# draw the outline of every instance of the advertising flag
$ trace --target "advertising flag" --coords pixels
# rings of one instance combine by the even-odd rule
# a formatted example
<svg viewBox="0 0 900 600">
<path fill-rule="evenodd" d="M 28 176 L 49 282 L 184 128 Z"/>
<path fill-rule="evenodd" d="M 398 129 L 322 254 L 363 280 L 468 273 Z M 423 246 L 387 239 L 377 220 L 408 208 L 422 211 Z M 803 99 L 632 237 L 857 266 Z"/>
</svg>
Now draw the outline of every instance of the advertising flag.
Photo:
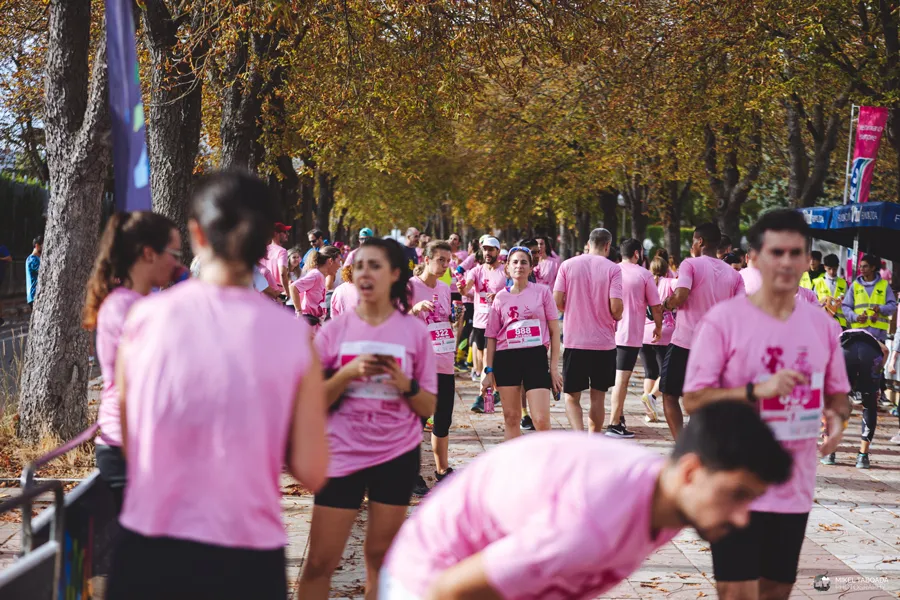
<svg viewBox="0 0 900 600">
<path fill-rule="evenodd" d="M 860 106 L 859 113 L 850 182 L 849 203 L 863 203 L 868 201 L 870 187 L 873 175 L 874 166 L 883 132 L 888 116 L 888 109 L 880 107 Z"/>
<path fill-rule="evenodd" d="M 134 37 L 135 26 L 133 18 L 131 0 L 105 0 L 106 17 L 107 53 L 109 81 L 109 98 L 112 134 L 116 209 L 122 211 L 151 210 L 150 175 L 144 123 L 145 123 Z"/>
</svg>

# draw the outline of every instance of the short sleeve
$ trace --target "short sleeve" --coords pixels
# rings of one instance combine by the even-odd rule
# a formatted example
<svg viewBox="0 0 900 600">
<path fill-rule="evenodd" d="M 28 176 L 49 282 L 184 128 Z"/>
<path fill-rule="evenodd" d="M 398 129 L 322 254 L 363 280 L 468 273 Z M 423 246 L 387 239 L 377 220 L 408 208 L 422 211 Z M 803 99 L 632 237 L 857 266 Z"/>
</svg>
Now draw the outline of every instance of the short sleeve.
<svg viewBox="0 0 900 600">
<path fill-rule="evenodd" d="M 488 322 L 485 331 L 485 338 L 497 338 L 502 330 L 502 315 L 500 305 L 496 298 L 490 307 L 488 315 Z"/>
<path fill-rule="evenodd" d="M 419 383 L 421 389 L 433 394 L 437 394 L 437 369 L 436 358 L 427 329 L 422 321 L 415 317 L 408 317 L 416 322 L 414 330 L 417 334 L 416 345 L 416 356 L 414 356 L 413 373 L 415 378 Z"/>
<path fill-rule="evenodd" d="M 299 292 L 305 292 L 311 289 L 315 280 L 312 272 L 306 275 L 305 275 L 293 283 L 292 286 Z"/>
<path fill-rule="evenodd" d="M 692 289 L 693 279 L 693 264 L 691 260 L 685 260 L 682 265 L 677 277 L 677 288 L 684 288 L 689 290 Z"/>
<path fill-rule="evenodd" d="M 332 320 L 325 323 L 314 338 L 314 347 L 321 360 L 323 370 L 328 371 L 336 368 L 338 355 L 337 349 L 337 345 L 335 341 L 341 321 Z"/>
<path fill-rule="evenodd" d="M 557 273 L 553 287 L 553 291 L 561 292 L 566 293 L 566 280 L 567 266 L 564 262 L 560 267 Z"/>
<path fill-rule="evenodd" d="M 692 342 L 693 348 L 705 348 L 704 352 L 695 351 L 690 353 L 687 366 L 685 383 L 683 388 L 685 393 L 698 391 L 704 389 L 721 387 L 721 378 L 730 355 L 726 347 L 726 337 L 718 324 L 709 318 L 704 318 L 699 325 Z"/>
<path fill-rule="evenodd" d="M 610 272 L 610 280 L 609 297 L 612 299 L 623 299 L 623 287 L 621 267 L 614 264 L 612 269 Z"/>
<path fill-rule="evenodd" d="M 734 287 L 733 292 L 733 296 L 736 297 L 746 295 L 746 291 L 744 279 L 739 274 L 735 279 Z"/>
<path fill-rule="evenodd" d="M 828 328 L 829 334 L 830 353 L 825 380 L 825 393 L 829 395 L 847 393 L 851 390 L 848 378 L 844 355 L 843 351 L 840 344 L 840 336 L 841 332 L 840 327 L 835 320 L 829 318 Z"/>
<path fill-rule="evenodd" d="M 542 302 L 547 322 L 556 321 L 559 319 L 559 313 L 549 288 L 542 287 Z"/>
<path fill-rule="evenodd" d="M 275 263 L 279 270 L 280 275 L 280 269 L 286 268 L 287 264 L 287 251 L 282 248 L 277 254 Z"/>
<path fill-rule="evenodd" d="M 648 307 L 656 306 L 661 304 L 661 302 L 658 291 L 652 276 L 645 278 L 645 298 Z"/>
<path fill-rule="evenodd" d="M 266 275 L 263 271 L 263 267 L 259 267 L 253 270 L 253 287 L 256 291 L 261 292 L 265 291 L 269 286 L 268 280 Z"/>
<path fill-rule="evenodd" d="M 471 269 L 466 272 L 465 279 L 467 285 L 472 283 L 476 281 L 475 273 L 475 269 Z"/>
</svg>

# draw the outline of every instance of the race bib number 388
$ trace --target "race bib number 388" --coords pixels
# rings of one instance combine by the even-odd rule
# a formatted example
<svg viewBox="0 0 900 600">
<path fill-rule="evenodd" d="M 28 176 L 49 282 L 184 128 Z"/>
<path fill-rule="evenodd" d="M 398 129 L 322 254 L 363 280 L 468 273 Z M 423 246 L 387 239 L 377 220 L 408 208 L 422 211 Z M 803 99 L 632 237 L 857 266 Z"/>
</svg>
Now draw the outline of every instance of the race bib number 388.
<svg viewBox="0 0 900 600">
<path fill-rule="evenodd" d="M 507 347 L 510 349 L 515 349 L 533 347 L 542 345 L 542 334 L 540 321 L 536 319 L 516 321 L 508 326 L 506 333 Z"/>
<path fill-rule="evenodd" d="M 787 396 L 760 399 L 759 404 L 761 417 L 770 427 L 778 440 L 783 441 L 814 439 L 818 437 L 823 408 L 824 373 L 820 372 L 812 374 L 809 384 L 796 386 L 791 394 Z"/>
</svg>

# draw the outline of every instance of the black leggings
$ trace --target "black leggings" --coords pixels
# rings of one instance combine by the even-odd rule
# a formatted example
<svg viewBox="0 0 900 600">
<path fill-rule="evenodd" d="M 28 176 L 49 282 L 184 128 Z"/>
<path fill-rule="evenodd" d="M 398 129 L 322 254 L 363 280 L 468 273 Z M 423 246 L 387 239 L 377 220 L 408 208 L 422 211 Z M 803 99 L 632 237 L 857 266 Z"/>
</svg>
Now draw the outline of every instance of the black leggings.
<svg viewBox="0 0 900 600">
<path fill-rule="evenodd" d="M 466 351 L 471 344 L 470 338 L 473 330 L 474 308 L 474 303 L 464 303 L 464 317 L 463 326 L 457 341 L 457 348 L 464 348 Z"/>
<path fill-rule="evenodd" d="M 444 374 L 438 374 L 438 384 L 437 403 L 433 421 L 432 433 L 435 437 L 444 438 L 448 436 L 451 424 L 455 398 L 455 379 L 454 375 Z"/>
<path fill-rule="evenodd" d="M 877 424 L 877 402 L 883 355 L 879 347 L 868 340 L 860 336 L 842 344 L 848 376 L 852 389 L 861 395 L 863 407 L 863 416 L 861 436 L 863 440 L 872 442 Z"/>
<path fill-rule="evenodd" d="M 121 511 L 123 502 L 123 495 L 127 480 L 125 459 L 120 447 L 97 444 L 95 449 L 96 455 L 96 465 L 100 473 L 100 478 L 104 481 L 111 491 L 118 515 Z"/>
</svg>

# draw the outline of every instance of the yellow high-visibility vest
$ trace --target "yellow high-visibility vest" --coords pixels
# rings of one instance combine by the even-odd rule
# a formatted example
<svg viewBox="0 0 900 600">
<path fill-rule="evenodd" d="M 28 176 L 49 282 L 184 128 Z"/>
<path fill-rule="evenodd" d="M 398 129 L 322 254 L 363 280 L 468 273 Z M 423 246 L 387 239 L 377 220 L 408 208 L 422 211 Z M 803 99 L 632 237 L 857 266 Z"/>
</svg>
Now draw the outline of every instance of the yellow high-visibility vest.
<svg viewBox="0 0 900 600">
<path fill-rule="evenodd" d="M 824 274 L 819 274 L 815 279 L 811 279 L 809 275 L 809 270 L 803 272 L 799 285 L 807 289 L 814 290 L 814 282 L 824 277 Z"/>
<path fill-rule="evenodd" d="M 847 283 L 845 279 L 841 278 L 837 278 L 835 282 L 835 289 L 833 294 L 830 290 L 825 277 L 821 277 L 814 281 L 814 289 L 820 302 L 823 302 L 831 298 L 839 298 L 843 297 L 847 290 Z M 847 327 L 847 322 L 840 309 L 833 315 L 842 327 Z"/>
<path fill-rule="evenodd" d="M 863 323 L 853 322 L 852 328 L 872 328 L 889 331 L 890 325 L 890 315 L 879 314 L 875 315 L 871 315 L 867 312 L 876 306 L 883 306 L 886 302 L 886 298 L 888 285 L 886 280 L 881 280 L 874 286 L 871 296 L 867 293 L 865 287 L 858 282 L 854 282 L 852 287 L 854 299 L 854 312 L 858 315 L 868 315 L 868 320 Z"/>
</svg>

